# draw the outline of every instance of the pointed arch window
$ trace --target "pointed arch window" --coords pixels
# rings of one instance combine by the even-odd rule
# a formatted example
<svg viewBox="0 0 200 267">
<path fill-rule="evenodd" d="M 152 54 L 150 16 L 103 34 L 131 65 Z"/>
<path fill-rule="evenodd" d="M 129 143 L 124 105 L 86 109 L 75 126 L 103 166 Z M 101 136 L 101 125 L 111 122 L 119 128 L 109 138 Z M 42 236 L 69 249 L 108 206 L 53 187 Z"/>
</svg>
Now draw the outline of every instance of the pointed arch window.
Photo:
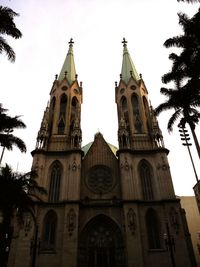
<svg viewBox="0 0 200 267">
<path fill-rule="evenodd" d="M 61 176 L 62 172 L 62 168 L 61 164 L 57 161 L 52 165 L 50 172 L 50 178 L 49 195 L 49 202 L 58 202 L 59 200 L 60 188 Z"/>
<path fill-rule="evenodd" d="M 65 126 L 66 108 L 67 110 L 67 96 L 64 94 L 62 94 L 60 100 L 60 106 L 59 117 L 58 130 L 58 134 L 64 134 Z"/>
<path fill-rule="evenodd" d="M 141 121 L 139 108 L 138 97 L 137 98 L 136 94 L 132 94 L 131 100 L 133 113 L 134 118 L 134 122 L 135 128 L 138 133 L 141 133 L 142 131 L 142 125 Z"/>
<path fill-rule="evenodd" d="M 153 209 L 149 209 L 146 214 L 146 223 L 147 233 L 148 239 L 149 249 L 159 249 L 161 248 L 160 235 L 160 224 L 158 218 L 158 216 L 155 210 Z"/>
<path fill-rule="evenodd" d="M 67 98 L 66 94 L 62 94 L 60 100 L 60 112 L 59 116 L 65 118 L 67 105 Z"/>
<path fill-rule="evenodd" d="M 128 111 L 127 100 L 125 96 L 122 96 L 122 97 L 120 101 L 120 105 L 121 111 L 123 115 L 121 116 L 123 116 L 126 123 L 128 126 Z"/>
<path fill-rule="evenodd" d="M 54 97 L 53 97 L 50 104 L 50 114 L 49 112 L 50 116 L 50 133 L 52 131 L 53 127 L 54 114 L 56 102 L 56 98 Z"/>
<path fill-rule="evenodd" d="M 153 173 L 151 165 L 145 160 L 142 160 L 139 165 L 139 174 L 140 176 L 142 189 L 143 197 L 146 200 L 153 200 L 154 198 L 153 192 L 152 181 Z"/>
<path fill-rule="evenodd" d="M 59 135 L 64 134 L 65 124 L 63 118 L 61 118 L 58 125 L 58 134 L 61 134 Z"/>
<path fill-rule="evenodd" d="M 56 239 L 56 235 L 57 221 L 57 217 L 56 213 L 52 210 L 46 214 L 46 215 L 43 222 L 43 229 L 42 246 L 42 250 L 53 250 L 55 249 Z"/>
<path fill-rule="evenodd" d="M 78 101 L 77 97 L 74 96 L 72 99 L 72 103 L 71 101 L 72 107 L 72 115 L 73 117 L 78 114 L 75 113 L 77 113 Z"/>
<path fill-rule="evenodd" d="M 145 96 L 143 96 L 143 102 L 145 113 L 146 120 L 147 126 L 147 130 L 149 127 L 149 108 L 147 100 Z"/>
</svg>

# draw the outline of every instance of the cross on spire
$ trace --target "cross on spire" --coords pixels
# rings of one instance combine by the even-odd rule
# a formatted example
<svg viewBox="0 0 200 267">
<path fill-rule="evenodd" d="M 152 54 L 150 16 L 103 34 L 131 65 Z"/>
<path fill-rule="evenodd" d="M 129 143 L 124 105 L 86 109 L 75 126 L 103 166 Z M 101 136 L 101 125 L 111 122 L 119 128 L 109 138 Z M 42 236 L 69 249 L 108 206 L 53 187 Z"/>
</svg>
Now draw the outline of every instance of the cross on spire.
<svg viewBox="0 0 200 267">
<path fill-rule="evenodd" d="M 122 43 L 123 43 L 123 47 L 126 47 L 127 43 L 126 39 L 124 37 Z"/>
<path fill-rule="evenodd" d="M 71 38 L 69 42 L 68 42 L 70 47 L 72 47 L 74 43 L 73 38 Z"/>
</svg>

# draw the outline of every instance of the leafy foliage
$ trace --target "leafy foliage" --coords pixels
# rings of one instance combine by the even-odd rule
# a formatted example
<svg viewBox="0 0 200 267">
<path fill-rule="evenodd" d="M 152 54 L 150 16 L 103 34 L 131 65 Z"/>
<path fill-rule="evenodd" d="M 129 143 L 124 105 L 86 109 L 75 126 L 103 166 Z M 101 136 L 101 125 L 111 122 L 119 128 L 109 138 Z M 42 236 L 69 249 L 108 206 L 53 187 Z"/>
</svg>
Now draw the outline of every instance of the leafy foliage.
<svg viewBox="0 0 200 267">
<path fill-rule="evenodd" d="M 191 78 L 194 79 L 199 79 L 200 75 L 200 70 L 199 66 L 200 58 L 200 9 L 190 20 L 187 15 L 182 13 L 178 14 L 179 19 L 179 23 L 183 30 L 183 34 L 181 35 L 170 38 L 165 41 L 164 46 L 167 48 L 174 47 L 181 48 L 180 56 L 174 53 L 169 54 L 169 59 L 173 62 L 171 71 L 163 76 L 162 79 L 165 84 L 171 81 L 176 80 L 182 81 L 182 80 Z"/>
<path fill-rule="evenodd" d="M 180 123 L 185 126 L 185 122 L 189 124 L 191 129 L 195 130 L 195 125 L 199 122 L 200 116 L 200 112 L 195 108 L 200 107 L 200 92 L 196 90 L 192 91 L 187 88 L 188 84 L 182 88 L 181 89 L 177 83 L 176 85 L 176 89 L 166 88 L 164 88 L 164 87 L 160 89 L 161 94 L 165 95 L 167 99 L 166 100 L 165 102 L 160 104 L 155 110 L 156 115 L 159 115 L 161 112 L 173 109 L 175 111 L 171 117 L 170 118 L 167 127 L 169 131 L 172 131 L 174 125 L 177 120 L 179 119 L 179 123 Z"/>
<path fill-rule="evenodd" d="M 1 168 L 0 179 L 0 207 L 3 211 L 5 218 L 10 218 L 16 213 L 21 222 L 23 219 L 23 214 L 27 212 L 31 214 L 34 219 L 34 206 L 35 200 L 40 200 L 39 194 L 45 194 L 46 190 L 42 187 L 38 185 L 36 178 L 37 178 L 37 174 L 34 170 L 27 173 L 23 174 L 12 171 L 11 167 L 6 164 L 6 166 Z"/>
<path fill-rule="evenodd" d="M 20 38 L 22 37 L 22 33 L 20 31 L 16 26 L 14 22 L 14 17 L 20 15 L 11 9 L 7 7 L 0 6 L 0 53 L 6 52 L 5 53 L 7 54 L 8 58 L 11 62 L 14 62 L 15 60 L 15 53 L 11 46 L 9 45 L 3 35 L 8 35 L 16 39 Z"/>
<path fill-rule="evenodd" d="M 25 128 L 26 126 L 22 120 L 21 121 L 20 116 L 10 117 L 10 116 L 6 114 L 7 110 L 3 108 L 1 104 L 0 105 L 0 145 L 8 149 L 8 150 L 12 150 L 13 146 L 13 145 L 18 147 L 21 152 L 26 152 L 26 146 L 24 142 L 19 138 L 13 135 L 12 133 L 14 130 L 15 129 Z"/>
</svg>

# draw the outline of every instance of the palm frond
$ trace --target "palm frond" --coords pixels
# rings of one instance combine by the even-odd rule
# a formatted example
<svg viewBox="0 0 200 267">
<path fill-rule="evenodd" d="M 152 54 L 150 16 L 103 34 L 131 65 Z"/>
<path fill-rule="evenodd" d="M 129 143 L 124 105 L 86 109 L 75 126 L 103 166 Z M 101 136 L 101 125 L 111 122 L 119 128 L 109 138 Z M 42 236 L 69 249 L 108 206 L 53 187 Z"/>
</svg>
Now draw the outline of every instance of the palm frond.
<svg viewBox="0 0 200 267">
<path fill-rule="evenodd" d="M 181 110 L 179 109 L 177 110 L 176 110 L 172 116 L 170 118 L 168 122 L 167 128 L 169 132 L 172 132 L 173 131 L 173 127 L 175 123 L 181 115 Z"/>
<path fill-rule="evenodd" d="M 0 53 L 3 53 L 4 50 L 8 58 L 11 62 L 14 62 L 16 57 L 15 54 L 15 53 L 11 46 L 9 45 L 8 44 L 5 39 L 1 36 L 0 37 Z"/>
</svg>

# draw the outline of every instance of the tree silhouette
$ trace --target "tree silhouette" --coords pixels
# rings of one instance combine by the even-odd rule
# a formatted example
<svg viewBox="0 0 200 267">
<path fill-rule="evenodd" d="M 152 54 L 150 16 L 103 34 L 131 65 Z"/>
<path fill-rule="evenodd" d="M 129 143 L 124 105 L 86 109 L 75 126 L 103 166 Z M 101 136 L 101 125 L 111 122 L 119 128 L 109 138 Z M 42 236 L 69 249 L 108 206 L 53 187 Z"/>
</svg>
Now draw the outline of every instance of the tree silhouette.
<svg viewBox="0 0 200 267">
<path fill-rule="evenodd" d="M 0 6 L 0 53 L 6 52 L 8 59 L 12 62 L 14 62 L 16 57 L 15 54 L 14 50 L 12 48 L 7 42 L 3 35 L 7 35 L 17 39 L 22 37 L 22 33 L 20 31 L 16 26 L 14 22 L 14 17 L 19 15 L 18 13 L 14 12 L 11 8 Z"/>
</svg>

